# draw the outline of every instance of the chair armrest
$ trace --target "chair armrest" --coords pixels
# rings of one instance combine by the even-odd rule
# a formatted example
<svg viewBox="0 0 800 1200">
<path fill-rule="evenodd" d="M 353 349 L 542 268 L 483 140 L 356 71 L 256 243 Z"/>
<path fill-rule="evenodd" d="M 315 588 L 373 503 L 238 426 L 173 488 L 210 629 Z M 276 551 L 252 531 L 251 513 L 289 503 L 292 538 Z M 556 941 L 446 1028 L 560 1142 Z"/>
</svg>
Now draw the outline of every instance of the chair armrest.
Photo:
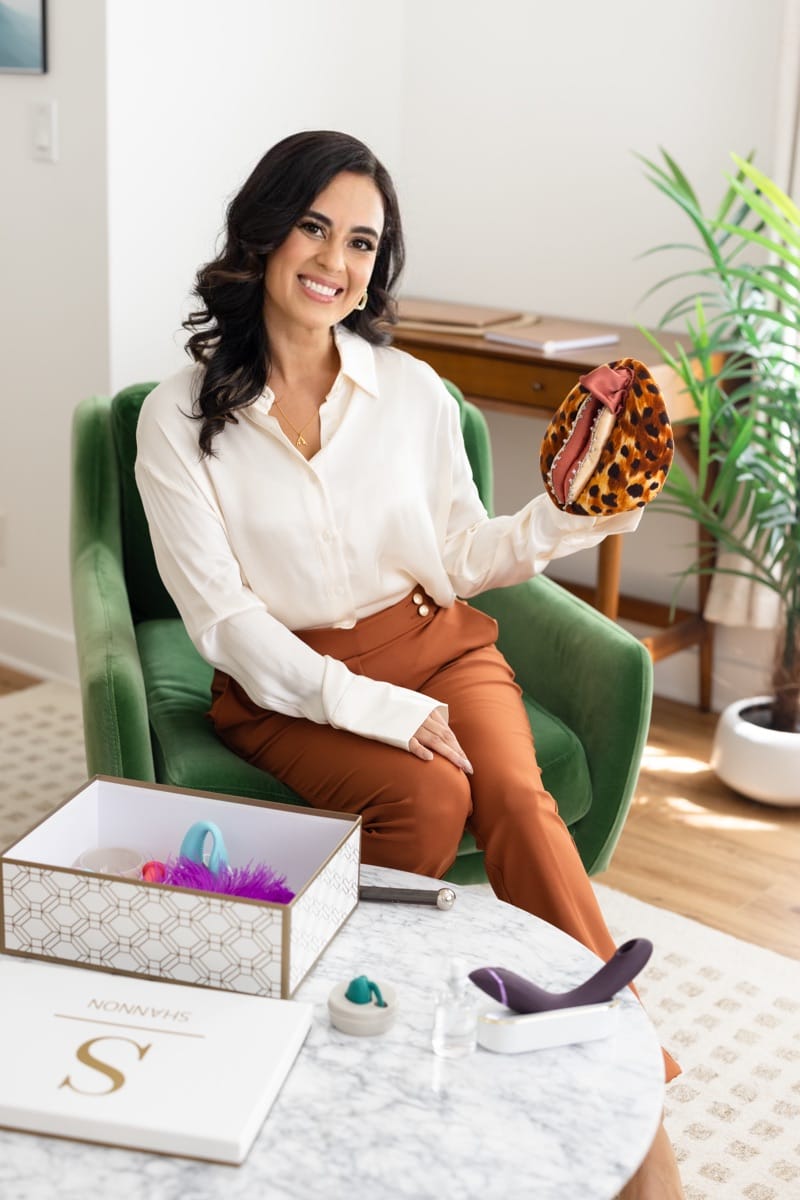
<svg viewBox="0 0 800 1200">
<path fill-rule="evenodd" d="M 82 402 L 75 411 L 72 430 L 72 474 L 70 528 L 70 558 L 73 613 L 81 688 L 88 773 L 152 781 L 155 777 L 145 691 L 126 586 L 120 532 L 119 482 L 110 424 L 110 399 L 94 396 Z"/>
<path fill-rule="evenodd" d="M 587 814 L 571 829 L 586 869 L 591 875 L 607 868 L 631 803 L 649 726 L 652 697 L 652 660 L 643 645 L 631 634 L 552 581 L 541 576 L 522 584 L 485 593 L 471 602 L 497 619 L 500 627 L 498 646 L 513 668 L 521 687 L 574 731 L 584 747 L 592 783 L 592 804 Z"/>
</svg>

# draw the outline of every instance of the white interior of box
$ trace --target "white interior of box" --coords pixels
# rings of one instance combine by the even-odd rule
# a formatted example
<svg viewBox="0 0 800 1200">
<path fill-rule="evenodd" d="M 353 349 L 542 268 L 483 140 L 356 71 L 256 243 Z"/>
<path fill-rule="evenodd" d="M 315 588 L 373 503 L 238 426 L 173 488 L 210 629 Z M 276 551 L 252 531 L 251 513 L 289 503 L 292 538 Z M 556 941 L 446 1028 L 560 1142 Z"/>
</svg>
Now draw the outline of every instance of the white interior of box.
<svg viewBox="0 0 800 1200">
<path fill-rule="evenodd" d="M 72 867 L 83 851 L 101 846 L 122 846 L 138 851 L 147 859 L 163 860 L 178 853 L 185 834 L 194 822 L 205 820 L 215 823 L 222 832 L 231 867 L 263 862 L 283 876 L 291 890 L 300 891 L 353 828 L 353 819 L 312 812 L 298 807 L 273 808 L 223 799 L 191 795 L 98 778 L 5 852 L 5 857 L 42 865 Z"/>
</svg>

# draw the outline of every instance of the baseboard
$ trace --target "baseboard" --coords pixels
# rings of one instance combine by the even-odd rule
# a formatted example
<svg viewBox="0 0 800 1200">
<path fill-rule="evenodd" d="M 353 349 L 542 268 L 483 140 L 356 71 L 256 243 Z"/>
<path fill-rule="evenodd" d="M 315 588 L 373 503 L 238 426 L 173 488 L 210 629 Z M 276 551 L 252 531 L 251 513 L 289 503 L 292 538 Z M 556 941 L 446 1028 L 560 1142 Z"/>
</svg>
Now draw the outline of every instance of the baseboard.
<svg viewBox="0 0 800 1200">
<path fill-rule="evenodd" d="M 15 613 L 0 611 L 0 661 L 9 668 L 40 679 L 78 683 L 77 658 L 74 635 L 47 626 L 39 622 L 28 620 Z"/>
</svg>

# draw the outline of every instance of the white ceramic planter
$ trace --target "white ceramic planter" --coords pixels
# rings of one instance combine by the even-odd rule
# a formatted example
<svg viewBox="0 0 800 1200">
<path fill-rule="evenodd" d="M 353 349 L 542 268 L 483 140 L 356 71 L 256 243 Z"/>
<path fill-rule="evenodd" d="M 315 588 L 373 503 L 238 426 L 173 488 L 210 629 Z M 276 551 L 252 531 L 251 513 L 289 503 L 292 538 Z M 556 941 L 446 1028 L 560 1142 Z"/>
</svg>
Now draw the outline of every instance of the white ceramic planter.
<svg viewBox="0 0 800 1200">
<path fill-rule="evenodd" d="M 769 703 L 769 697 L 752 697 L 732 703 L 720 715 L 712 748 L 711 766 L 719 778 L 730 787 L 754 800 L 785 806 L 800 806 L 800 734 L 771 730 L 755 724 L 742 717 L 741 712 L 751 706 Z"/>
</svg>

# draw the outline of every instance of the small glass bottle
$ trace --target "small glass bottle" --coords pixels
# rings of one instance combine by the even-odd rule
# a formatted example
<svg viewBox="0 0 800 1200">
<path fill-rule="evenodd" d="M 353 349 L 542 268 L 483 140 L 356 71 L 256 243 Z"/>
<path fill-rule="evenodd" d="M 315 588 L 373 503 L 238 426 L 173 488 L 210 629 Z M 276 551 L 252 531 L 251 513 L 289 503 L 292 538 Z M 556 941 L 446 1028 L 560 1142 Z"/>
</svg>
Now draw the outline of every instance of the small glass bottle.
<svg viewBox="0 0 800 1200">
<path fill-rule="evenodd" d="M 477 996 L 467 976 L 464 960 L 452 957 L 449 961 L 447 976 L 436 996 L 432 1040 L 433 1051 L 439 1056 L 452 1058 L 465 1056 L 475 1051 L 477 1034 Z"/>
</svg>

